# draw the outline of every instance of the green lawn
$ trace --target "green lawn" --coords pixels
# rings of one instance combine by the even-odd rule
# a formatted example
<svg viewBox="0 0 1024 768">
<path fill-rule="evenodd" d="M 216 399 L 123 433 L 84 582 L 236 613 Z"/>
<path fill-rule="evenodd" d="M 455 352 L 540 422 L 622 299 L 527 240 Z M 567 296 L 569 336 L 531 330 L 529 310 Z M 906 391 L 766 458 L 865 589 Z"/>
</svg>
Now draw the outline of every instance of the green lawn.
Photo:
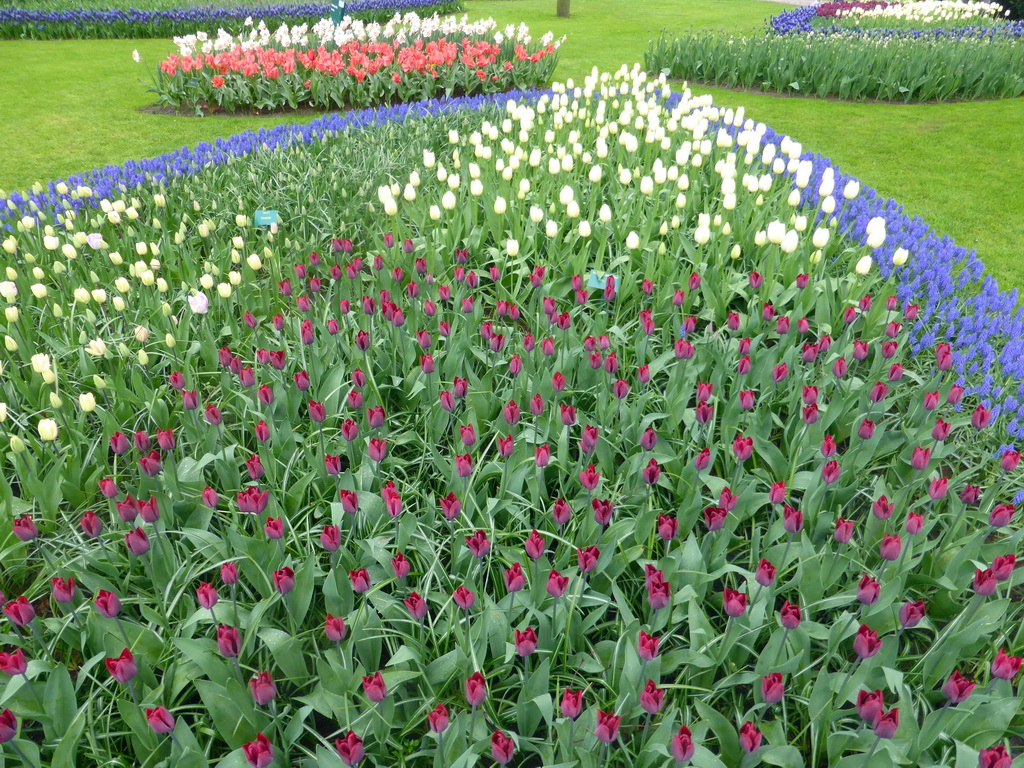
<svg viewBox="0 0 1024 768">
<path fill-rule="evenodd" d="M 1024 236 L 1024 140 L 1024 100 L 923 106 L 853 104 L 735 93 L 711 88 L 718 102 L 730 106 L 746 105 L 748 115 L 790 135 L 904 205 L 965 246 L 977 248 L 984 261 L 1005 286 L 1024 286 L 1024 268 L 1017 259 Z M 18 42 L 0 42 L 0 104 L 4 104 L 0 132 L 0 188 L 13 189 L 110 163 L 149 156 L 252 127 L 268 126 L 294 118 L 182 118 L 138 113 L 137 109 L 153 102 L 142 82 L 147 70 L 130 59 L 136 47 L 152 66 L 171 46 L 163 41 Z M 562 50 L 557 78 L 581 78 L 593 68 L 612 69 L 641 60 L 650 37 L 659 31 L 703 27 L 754 30 L 786 6 L 759 0 L 646 0 L 640 4 L 607 0 L 574 0 L 571 19 L 557 19 L 554 0 L 475 1 L 467 5 L 472 16 L 494 16 L 501 24 L 526 22 L 537 36 L 549 30 L 570 36 Z"/>
</svg>

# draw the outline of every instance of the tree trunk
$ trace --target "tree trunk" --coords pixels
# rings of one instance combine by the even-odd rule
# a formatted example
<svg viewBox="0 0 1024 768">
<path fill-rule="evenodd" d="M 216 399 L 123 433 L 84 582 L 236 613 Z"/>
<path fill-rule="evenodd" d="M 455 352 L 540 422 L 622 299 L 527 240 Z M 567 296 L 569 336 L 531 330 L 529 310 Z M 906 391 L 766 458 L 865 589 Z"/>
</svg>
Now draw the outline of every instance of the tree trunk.
<svg viewBox="0 0 1024 768">
<path fill-rule="evenodd" d="M 570 14 L 570 0 L 557 0 L 557 17 L 568 18 Z"/>
</svg>

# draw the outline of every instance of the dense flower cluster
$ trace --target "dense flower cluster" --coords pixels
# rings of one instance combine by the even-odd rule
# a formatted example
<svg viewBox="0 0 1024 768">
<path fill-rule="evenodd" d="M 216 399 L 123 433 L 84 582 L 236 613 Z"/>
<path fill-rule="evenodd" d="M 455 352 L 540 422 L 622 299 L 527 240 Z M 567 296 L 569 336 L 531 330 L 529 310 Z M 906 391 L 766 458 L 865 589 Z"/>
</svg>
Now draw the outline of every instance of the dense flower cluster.
<svg viewBox="0 0 1024 768">
<path fill-rule="evenodd" d="M 855 4 L 841 2 L 834 2 L 811 6 L 799 7 L 778 14 L 769 20 L 768 27 L 771 32 L 780 35 L 813 33 L 820 36 L 837 36 L 854 34 L 870 38 L 905 38 L 927 40 L 998 39 L 1018 39 L 1024 37 L 1024 20 L 1000 20 L 994 16 L 988 16 L 988 23 L 969 23 L 977 17 L 970 17 L 957 24 L 941 23 L 923 24 L 908 20 L 906 24 L 895 26 L 884 23 L 888 17 L 882 16 L 879 23 L 868 25 L 855 23 L 845 24 L 822 24 L 817 21 L 841 18 L 845 10 Z M 859 4 L 866 8 L 885 7 L 885 3 L 867 3 Z"/>
<path fill-rule="evenodd" d="M 330 16 L 337 5 L 326 2 L 298 2 L 260 5 L 188 5 L 178 8 L 99 8 L 89 7 L 58 9 L 25 7 L 20 5 L 0 4 L 0 39 L 148 38 L 165 37 L 186 34 L 198 28 L 226 27 L 240 31 L 245 21 L 254 17 L 272 25 L 311 23 Z M 461 9 L 461 0 L 356 0 L 346 5 L 345 13 L 353 19 L 383 21 L 399 13 L 413 11 L 450 13 Z"/>
<path fill-rule="evenodd" d="M 912 265 L 880 215 L 861 222 L 859 185 L 764 126 L 687 91 L 676 96 L 635 69 L 478 113 L 458 112 L 400 169 L 374 170 L 344 212 L 369 214 L 341 230 L 322 226 L 341 193 L 314 214 L 316 194 L 331 194 L 297 143 L 270 165 L 211 169 L 196 180 L 241 171 L 253 186 L 300 168 L 309 198 L 266 229 L 254 227 L 235 184 L 209 198 L 183 179 L 141 199 L 122 193 L 74 216 L 24 221 L 4 243 L 12 264 L 0 286 L 12 365 L 5 369 L 4 462 L 18 467 L 15 497 L 36 503 L 18 511 L 5 568 L 18 585 L 4 599 L 2 746 L 41 764 L 61 754 L 246 765 L 395 764 L 488 755 L 496 762 L 572 763 L 588 753 L 617 768 L 653 754 L 699 765 L 803 764 L 902 752 L 912 764 L 944 764 L 954 752 L 991 765 L 1005 756 L 1021 660 L 1011 634 L 1019 521 L 1009 497 L 1020 484 L 1020 452 L 1006 446 L 972 457 L 963 446 L 998 443 L 999 416 L 957 384 L 953 347 L 937 339 L 914 359 L 909 341 L 923 308 L 901 300 L 880 272 Z M 68 732 L 81 710 L 106 716 L 109 727 Z M 93 661 L 93 672 L 71 682 L 71 648 Z M 340 167 L 318 141 L 318 161 L 331 177 Z"/>
</svg>

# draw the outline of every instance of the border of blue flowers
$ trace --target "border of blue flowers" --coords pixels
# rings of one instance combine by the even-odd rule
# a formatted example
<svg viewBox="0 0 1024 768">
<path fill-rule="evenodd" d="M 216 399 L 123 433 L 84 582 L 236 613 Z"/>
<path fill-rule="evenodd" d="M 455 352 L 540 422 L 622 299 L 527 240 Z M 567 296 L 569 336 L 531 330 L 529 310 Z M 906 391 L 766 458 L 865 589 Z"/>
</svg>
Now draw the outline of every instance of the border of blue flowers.
<svg viewBox="0 0 1024 768">
<path fill-rule="evenodd" d="M 955 364 L 967 393 L 978 395 L 1000 421 L 1011 438 L 1024 438 L 1024 306 L 1020 306 L 1016 289 L 1004 293 L 976 255 L 976 251 L 957 246 L 949 236 L 940 236 L 921 217 L 910 217 L 894 199 L 881 197 L 875 189 L 863 188 L 860 195 L 837 210 L 838 230 L 848 237 L 864 243 L 868 220 L 879 216 L 886 221 L 887 241 L 873 253 L 882 276 L 895 278 L 899 300 L 922 305 L 919 318 L 909 331 L 912 354 L 931 349 L 942 340 L 952 345 Z M 11 230 L 17 220 L 41 210 L 51 216 L 69 206 L 77 210 L 98 206 L 101 199 L 125 194 L 141 185 L 158 185 L 176 177 L 189 176 L 258 151 L 272 151 L 381 123 L 397 122 L 504 103 L 508 99 L 535 101 L 548 92 L 535 90 L 427 101 L 327 115 L 305 124 L 286 124 L 201 143 L 152 158 L 98 168 L 63 180 L 70 192 L 58 193 L 56 180 L 39 192 L 0 198 L 0 230 Z M 805 152 L 802 159 L 813 161 L 814 174 L 804 191 L 803 206 L 820 210 L 818 189 L 825 168 L 833 168 L 836 189 L 842 189 L 851 177 L 822 155 Z M 891 262 L 895 249 L 903 247 L 910 253 L 906 265 L 894 268 Z M 79 185 L 91 187 L 94 197 L 81 199 L 70 194 Z M 784 136 L 768 128 L 763 142 L 778 145 Z"/>
<path fill-rule="evenodd" d="M 1024 38 L 1024 20 L 1011 21 L 997 25 L 971 25 L 959 27 L 935 28 L 922 30 L 906 29 L 846 27 L 836 25 L 817 27 L 812 26 L 812 21 L 816 16 L 821 3 L 810 6 L 800 7 L 783 12 L 770 18 L 768 22 L 769 30 L 779 35 L 813 33 L 820 36 L 856 36 L 872 38 L 901 38 L 925 40 L 986 39 Z"/>
<path fill-rule="evenodd" d="M 141 28 L 171 22 L 189 26 L 190 33 L 212 25 L 241 22 L 250 17 L 274 24 L 281 22 L 318 20 L 329 17 L 336 8 L 337 2 L 288 2 L 261 5 L 195 6 L 161 9 L 111 8 L 72 8 L 57 10 L 0 5 L 0 28 L 6 25 L 36 28 L 41 31 L 49 24 L 105 25 L 120 24 L 132 24 Z M 457 4 L 456 0 L 356 0 L 345 5 L 345 14 L 356 17 L 401 13 Z"/>
</svg>

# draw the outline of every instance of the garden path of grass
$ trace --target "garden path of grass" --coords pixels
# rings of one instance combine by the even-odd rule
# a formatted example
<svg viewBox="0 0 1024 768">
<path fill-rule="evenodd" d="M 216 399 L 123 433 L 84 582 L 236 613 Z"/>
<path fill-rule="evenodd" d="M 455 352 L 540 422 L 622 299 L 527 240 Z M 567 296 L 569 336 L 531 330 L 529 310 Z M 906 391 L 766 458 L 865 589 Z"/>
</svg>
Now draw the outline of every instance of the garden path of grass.
<svg viewBox="0 0 1024 768">
<path fill-rule="evenodd" d="M 746 106 L 748 115 L 794 137 L 808 149 L 821 152 L 884 194 L 892 197 L 964 246 L 975 249 L 1004 287 L 1024 286 L 1024 264 L 1020 258 L 1024 232 L 1024 100 L 912 106 L 829 102 L 699 88 L 726 106 Z M 15 189 L 111 163 L 153 155 L 247 129 L 296 120 L 292 117 L 254 118 L 192 118 L 138 113 L 138 109 L 154 102 L 141 81 L 148 69 L 131 61 L 131 50 L 138 49 L 151 67 L 171 49 L 168 41 L 114 41 L 0 42 L 0 147 L 0 189 Z M 556 78 L 581 78 L 596 66 L 607 70 L 642 60 L 649 38 L 662 29 L 709 28 L 754 31 L 783 6 L 758 0 L 647 0 L 641 4 L 604 0 L 574 0 L 571 19 L 557 19 L 554 0 L 470 1 L 467 8 L 472 17 L 493 16 L 502 24 L 526 22 L 537 36 L 549 30 L 570 36 L 562 50 Z"/>
</svg>

